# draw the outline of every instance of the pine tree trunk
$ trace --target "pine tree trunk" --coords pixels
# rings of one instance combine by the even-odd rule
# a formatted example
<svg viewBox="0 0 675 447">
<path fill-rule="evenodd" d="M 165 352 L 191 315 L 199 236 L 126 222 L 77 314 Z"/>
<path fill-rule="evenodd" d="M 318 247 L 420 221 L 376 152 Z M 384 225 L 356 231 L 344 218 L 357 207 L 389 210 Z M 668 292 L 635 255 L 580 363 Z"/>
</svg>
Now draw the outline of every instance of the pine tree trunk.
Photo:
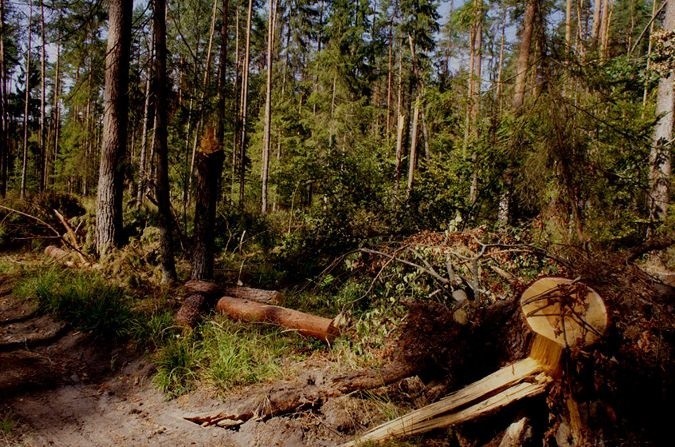
<svg viewBox="0 0 675 447">
<path fill-rule="evenodd" d="M 649 203 L 650 207 L 650 220 L 659 223 L 663 222 L 666 216 L 670 198 L 671 166 L 671 158 L 673 127 L 673 103 L 674 99 L 673 90 L 673 80 L 675 76 L 671 69 L 660 79 L 657 92 L 656 115 L 658 119 L 654 130 L 652 147 L 649 158 L 650 198 Z M 670 0 L 666 6 L 664 24 L 664 32 L 669 33 L 675 32 L 675 2 Z"/>
<path fill-rule="evenodd" d="M 221 149 L 214 152 L 205 152 L 201 150 L 197 152 L 195 165 L 196 169 L 195 190 L 196 198 L 195 203 L 194 240 L 191 278 L 196 279 L 213 279 L 214 252 L 214 225 L 216 213 L 216 206 L 218 195 L 218 183 L 224 159 L 224 153 Z"/>
<path fill-rule="evenodd" d="M 516 64 L 516 75 L 513 100 L 512 105 L 515 113 L 519 113 L 524 101 L 526 83 L 528 71 L 530 51 L 535 19 L 537 13 L 538 3 L 539 0 L 528 0 L 526 7 L 518 56 Z"/>
<path fill-rule="evenodd" d="M 96 238 L 98 254 L 104 255 L 112 248 L 120 245 L 122 241 L 122 194 L 127 132 L 128 104 L 128 86 L 132 12 L 132 2 L 121 0 L 109 0 L 109 25 L 105 69 L 104 111 L 102 144 L 96 210 Z"/>
<path fill-rule="evenodd" d="M 475 0 L 473 5 L 474 9 L 474 18 L 471 31 L 470 66 L 470 74 L 468 82 L 468 102 L 465 133 L 465 155 L 466 153 L 466 148 L 474 142 L 477 138 L 477 131 L 478 120 L 480 113 L 480 94 L 482 71 L 482 36 L 484 16 L 483 15 L 483 0 Z M 471 184 L 469 194 L 469 200 L 472 205 L 477 199 L 478 181 L 477 152 L 472 148 L 471 158 L 472 172 Z"/>
<path fill-rule="evenodd" d="M 228 0 L 222 0 L 222 14 L 223 20 L 220 32 L 221 37 L 218 98 L 217 125 L 215 138 L 217 146 L 213 147 L 203 145 L 201 150 L 197 152 L 195 164 L 196 172 L 195 184 L 196 194 L 194 224 L 194 240 L 192 258 L 192 267 L 191 278 L 196 279 L 213 279 L 214 251 L 214 230 L 217 204 L 220 191 L 220 182 L 225 156 L 224 146 L 225 108 L 225 81 L 226 83 L 228 16 L 229 4 Z"/>
<path fill-rule="evenodd" d="M 28 136 L 29 132 L 28 125 L 29 125 L 28 120 L 30 93 L 30 78 L 31 60 L 32 34 L 31 30 L 32 14 L 32 1 L 29 5 L 28 26 L 28 42 L 26 59 L 25 96 L 24 98 L 25 102 L 24 107 L 23 128 L 24 132 L 23 143 L 22 168 L 20 190 L 20 197 L 25 200 L 26 194 L 27 168 L 28 146 Z"/>
<path fill-rule="evenodd" d="M 177 277 L 175 268 L 173 240 L 173 230 L 174 224 L 170 199 L 170 191 L 168 167 L 168 145 L 167 141 L 168 111 L 168 83 L 166 69 L 167 50 L 166 45 L 166 0 L 153 0 L 153 26 L 154 58 L 154 82 L 155 114 L 156 124 L 155 128 L 154 149 L 157 161 L 156 166 L 157 177 L 156 182 L 156 194 L 158 203 L 161 265 L 163 283 L 175 281 Z"/>
<path fill-rule="evenodd" d="M 136 199 L 136 207 L 140 208 L 145 197 L 147 185 L 147 179 L 146 164 L 148 123 L 150 118 L 151 79 L 153 75 L 151 68 L 148 68 L 145 90 L 144 109 L 141 137 L 139 160 L 138 187 Z"/>
<path fill-rule="evenodd" d="M 387 81 L 387 87 L 386 118 L 386 138 L 388 144 L 390 140 L 391 130 L 391 123 L 392 113 L 391 109 L 392 97 L 392 89 L 393 67 L 393 24 L 390 23 L 388 37 L 389 41 L 388 50 Z"/>
<path fill-rule="evenodd" d="M 248 85 L 250 57 L 253 0 L 249 0 L 247 12 L 246 39 L 242 72 L 241 93 L 241 105 L 240 109 L 241 135 L 239 143 L 239 203 L 240 209 L 244 207 L 245 180 L 246 166 L 247 130 L 248 98 Z"/>
<path fill-rule="evenodd" d="M 7 134 L 8 129 L 6 104 L 6 84 L 5 53 L 4 40 L 5 42 L 5 4 L 4 0 L 0 0 L 0 134 L 0 196 L 4 199 L 6 196 L 9 158 L 9 148 Z"/>
<path fill-rule="evenodd" d="M 403 137 L 405 133 L 406 122 L 406 118 L 403 112 L 403 100 L 402 96 L 403 84 L 402 59 L 402 48 L 399 47 L 398 75 L 397 98 L 397 132 L 396 149 L 395 180 L 395 187 L 398 188 L 398 183 L 401 177 L 403 154 Z"/>
<path fill-rule="evenodd" d="M 44 192 L 46 184 L 47 168 L 46 126 L 46 40 L 45 25 L 44 4 L 43 0 L 40 0 L 40 21 L 41 43 L 41 66 L 40 70 L 41 86 L 40 116 L 39 129 L 39 139 L 40 153 L 38 166 L 39 170 L 39 190 Z"/>
<path fill-rule="evenodd" d="M 408 169 L 407 188 L 406 198 L 410 199 L 412 193 L 414 178 L 414 174 L 417 162 L 417 154 L 418 132 L 420 100 L 419 93 L 414 105 L 412 126 Z"/>
<path fill-rule="evenodd" d="M 271 100 L 272 78 L 272 72 L 275 26 L 276 0 L 269 0 L 268 34 L 267 45 L 267 67 L 266 90 L 264 133 L 262 156 L 262 199 L 261 210 L 262 214 L 266 214 L 268 210 L 268 192 L 269 164 L 271 140 Z"/>
<path fill-rule="evenodd" d="M 47 162 L 47 186 L 53 185 L 56 172 L 56 163 L 59 151 L 60 125 L 60 94 L 61 88 L 60 69 L 61 57 L 60 34 L 57 40 L 55 68 L 54 75 L 54 79 L 52 111 L 52 134 L 50 139 L 51 151 L 50 156 Z"/>
<path fill-rule="evenodd" d="M 208 87 L 210 79 L 212 54 L 215 31 L 215 25 L 217 14 L 217 10 L 218 0 L 213 0 L 212 12 L 207 51 L 207 55 L 202 86 L 198 105 L 199 117 L 196 124 L 192 147 L 190 167 L 190 173 L 188 179 L 187 198 L 186 203 L 190 204 L 190 194 L 192 182 L 192 178 L 194 171 L 195 156 L 196 156 L 198 140 L 200 135 L 204 119 L 205 97 Z"/>
<path fill-rule="evenodd" d="M 609 35 L 610 31 L 610 24 L 613 6 L 610 0 L 603 0 L 602 8 L 600 28 L 599 32 L 600 46 L 600 56 L 601 60 L 606 60 L 608 56 Z"/>
<path fill-rule="evenodd" d="M 649 72 L 650 68 L 650 62 L 652 50 L 652 37 L 654 29 L 654 24 L 655 18 L 657 11 L 657 2 L 653 0 L 651 18 L 649 28 L 648 43 L 648 47 L 646 57 L 646 71 Z M 643 116 L 644 114 L 644 109 L 647 104 L 647 99 L 649 91 L 649 80 L 645 80 L 643 94 L 643 99 L 642 103 L 643 109 Z"/>
<path fill-rule="evenodd" d="M 602 4 L 604 0 L 594 0 L 593 18 L 591 36 L 592 45 L 594 46 L 597 45 L 600 34 L 601 20 L 601 16 Z"/>
<path fill-rule="evenodd" d="M 571 47 L 572 23 L 572 0 L 566 0 L 565 28 L 565 47 L 566 51 L 570 51 Z"/>
</svg>

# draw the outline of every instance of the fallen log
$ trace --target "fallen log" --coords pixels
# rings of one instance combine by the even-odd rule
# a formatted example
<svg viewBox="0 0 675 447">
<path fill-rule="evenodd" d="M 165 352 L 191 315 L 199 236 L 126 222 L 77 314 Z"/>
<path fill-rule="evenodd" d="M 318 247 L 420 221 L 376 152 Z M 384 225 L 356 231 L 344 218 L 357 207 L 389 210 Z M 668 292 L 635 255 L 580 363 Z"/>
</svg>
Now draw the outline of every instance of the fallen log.
<svg viewBox="0 0 675 447">
<path fill-rule="evenodd" d="M 205 296 L 198 294 L 194 294 L 185 298 L 180 308 L 176 314 L 175 320 L 178 325 L 191 328 L 195 327 L 199 320 L 206 302 Z"/>
<path fill-rule="evenodd" d="M 395 363 L 390 363 L 379 369 L 370 369 L 331 378 L 322 383 L 314 377 L 305 377 L 299 380 L 282 385 L 254 395 L 244 400 L 239 400 L 229 409 L 200 415 L 183 417 L 185 419 L 205 427 L 213 425 L 230 428 L 238 426 L 251 419 L 265 419 L 306 409 L 319 407 L 328 399 L 348 394 L 355 391 L 363 391 L 376 388 L 398 382 L 415 374 L 414 368 L 408 365 Z"/>
<path fill-rule="evenodd" d="M 223 296 L 231 296 L 237 298 L 249 300 L 272 305 L 280 305 L 283 301 L 283 297 L 280 292 L 273 290 L 269 290 L 247 287 L 224 287 L 212 282 L 200 280 L 190 280 L 185 283 L 185 287 L 189 292 L 194 293 L 202 294 L 209 298 L 215 298 Z"/>
<path fill-rule="evenodd" d="M 246 299 L 224 296 L 216 303 L 216 310 L 220 313 L 235 319 L 251 322 L 262 322 L 275 324 L 297 332 L 303 335 L 313 337 L 325 341 L 330 342 L 339 334 L 339 330 L 333 320 L 278 306 L 264 304 Z"/>
<path fill-rule="evenodd" d="M 54 245 L 50 245 L 45 248 L 44 253 L 48 256 L 56 261 L 69 267 L 75 266 L 75 262 L 71 258 L 71 254 L 68 252 Z"/>
</svg>

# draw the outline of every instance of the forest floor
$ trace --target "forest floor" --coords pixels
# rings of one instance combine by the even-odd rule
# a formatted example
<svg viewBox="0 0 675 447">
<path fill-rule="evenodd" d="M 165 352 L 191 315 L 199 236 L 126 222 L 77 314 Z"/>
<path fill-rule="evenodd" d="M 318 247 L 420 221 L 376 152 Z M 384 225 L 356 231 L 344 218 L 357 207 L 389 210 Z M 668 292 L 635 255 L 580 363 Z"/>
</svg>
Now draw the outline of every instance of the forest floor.
<svg viewBox="0 0 675 447">
<path fill-rule="evenodd" d="M 215 425 L 203 427 L 184 418 L 236 407 L 238 403 L 282 386 L 284 382 L 263 383 L 235 388 L 225 394 L 204 386 L 171 400 L 151 382 L 156 369 L 151 356 L 126 346 L 108 346 L 38 311 L 36 305 L 13 295 L 14 277 L 0 274 L 0 446 L 218 446 L 337 446 L 378 423 L 425 404 L 424 384 L 415 376 L 385 388 L 328 398 L 319 405 L 310 404 L 311 411 L 299 411 L 262 419 L 254 417 L 232 429 Z M 552 401 L 571 394 L 579 401 L 585 423 L 604 445 L 660 445 L 661 434 L 653 430 L 665 430 L 665 418 L 654 401 L 669 402 L 673 392 L 673 350 L 675 334 L 672 272 L 663 272 L 671 283 L 667 292 L 656 295 L 653 288 L 641 283 L 644 274 L 630 269 L 614 273 L 596 270 L 611 261 L 593 266 L 594 275 L 607 280 L 598 284 L 611 312 L 611 330 L 597 349 L 570 354 L 563 377 L 566 390 L 508 412 L 498 420 L 492 419 L 454 431 L 442 431 L 415 444 L 403 443 L 389 445 L 459 446 L 463 447 L 498 446 L 506 427 L 524 414 L 537 415 L 532 422 L 546 445 L 568 445 L 560 437 L 560 421 L 550 425 L 558 410 Z M 513 318 L 516 301 L 506 301 L 497 306 L 478 309 L 470 317 L 481 324 L 471 327 L 454 325 L 458 330 L 439 330 L 439 324 L 447 327 L 448 317 L 437 313 L 402 332 L 418 337 L 394 341 L 403 355 L 417 365 L 442 352 L 446 371 L 461 386 L 516 358 L 523 358 L 528 341 L 522 336 L 525 331 Z M 322 384 L 344 370 L 321 351 L 293 365 L 285 380 L 295 386 Z M 433 342 L 423 347 L 419 340 Z"/>
<path fill-rule="evenodd" d="M 14 297 L 12 293 L 13 278 L 0 275 L 0 446 L 62 446 L 66 447 L 145 446 L 335 446 L 351 438 L 338 430 L 346 425 L 363 428 L 371 422 L 363 411 L 367 404 L 360 398 L 353 406 L 347 396 L 325 405 L 319 413 L 302 413 L 269 418 L 263 421 L 252 419 L 233 430 L 216 426 L 202 427 L 184 418 L 235 405 L 280 383 L 264 383 L 238 388 L 224 396 L 205 386 L 174 399 L 169 399 L 151 381 L 156 369 L 149 354 L 140 354 L 124 348 L 110 348 L 48 316 L 39 314 L 34 304 Z M 321 382 L 328 370 L 334 371 L 335 366 L 320 354 L 306 360 L 294 369 L 303 372 L 301 380 L 313 383 Z"/>
</svg>

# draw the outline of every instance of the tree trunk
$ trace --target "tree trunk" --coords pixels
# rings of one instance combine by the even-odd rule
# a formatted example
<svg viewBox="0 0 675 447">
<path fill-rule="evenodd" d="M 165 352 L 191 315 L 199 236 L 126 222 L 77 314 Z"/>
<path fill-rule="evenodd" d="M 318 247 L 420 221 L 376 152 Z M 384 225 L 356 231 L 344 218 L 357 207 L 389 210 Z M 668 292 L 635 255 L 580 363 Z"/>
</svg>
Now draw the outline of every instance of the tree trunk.
<svg viewBox="0 0 675 447">
<path fill-rule="evenodd" d="M 660 79 L 657 92 L 656 115 L 658 119 L 654 130 L 652 147 L 649 158 L 650 196 L 650 220 L 659 223 L 663 222 L 666 216 L 669 202 L 671 175 L 671 157 L 673 122 L 673 81 L 674 75 L 671 69 Z M 667 3 L 665 11 L 664 28 L 665 33 L 672 33 L 675 29 L 675 3 L 671 0 Z"/>
<path fill-rule="evenodd" d="M 591 35 L 591 40 L 593 45 L 597 45 L 600 34 L 601 20 L 601 12 L 602 8 L 601 7 L 604 0 L 594 0 L 593 19 Z"/>
<path fill-rule="evenodd" d="M 266 214 L 268 210 L 268 192 L 269 164 L 271 140 L 271 99 L 273 54 L 274 44 L 276 9 L 276 0 L 269 0 L 268 34 L 267 45 L 267 67 L 266 90 L 264 133 L 262 156 L 262 199 L 261 210 L 262 214 Z"/>
<path fill-rule="evenodd" d="M 120 245 L 122 240 L 122 195 L 126 145 L 128 109 L 128 86 L 132 12 L 132 2 L 121 0 L 109 0 L 109 21 L 108 40 L 105 65 L 105 82 L 103 132 L 96 210 L 96 238 L 98 254 L 104 255 L 112 248 Z"/>
<path fill-rule="evenodd" d="M 52 110 L 52 118 L 53 134 L 51 140 L 51 156 L 48 161 L 47 178 L 47 185 L 53 184 L 56 173 L 56 163 L 59 151 L 60 125 L 60 100 L 61 86 L 60 71 L 61 57 L 60 34 L 57 40 L 54 79 L 54 86 Z"/>
<path fill-rule="evenodd" d="M 4 0 L 0 0 L 0 196 L 5 199 L 6 195 L 9 158 L 9 149 L 7 133 L 8 128 L 6 104 L 6 84 L 5 53 L 4 45 L 5 35 L 5 4 Z"/>
<path fill-rule="evenodd" d="M 387 145 L 390 141 L 392 110 L 391 112 L 392 95 L 393 62 L 393 24 L 390 22 L 388 36 L 388 53 L 387 76 L 386 114 L 386 135 Z"/>
<path fill-rule="evenodd" d="M 194 224 L 194 238 L 192 258 L 192 269 L 191 278 L 196 279 L 211 279 L 213 275 L 214 253 L 214 231 L 217 203 L 220 192 L 220 182 L 225 156 L 224 146 L 225 108 L 225 82 L 226 78 L 228 17 L 229 4 L 228 0 L 223 0 L 222 5 L 223 20 L 220 32 L 221 37 L 219 77 L 217 124 L 217 128 L 207 128 L 204 134 L 202 145 L 196 155 L 195 165 L 196 169 L 196 194 Z M 208 144 L 209 138 L 213 138 L 213 144 Z M 215 135 L 208 134 L 215 131 Z"/>
<path fill-rule="evenodd" d="M 224 152 L 218 148 L 211 153 L 200 149 L 197 154 L 196 163 L 196 191 L 194 231 L 194 240 L 191 275 L 193 279 L 209 279 L 213 277 L 214 246 L 213 242 L 219 179 L 224 159 Z M 207 128 L 206 133 L 211 132 L 212 128 Z"/>
<path fill-rule="evenodd" d="M 140 208 L 144 199 L 146 194 L 148 178 L 147 172 L 147 143 L 148 125 L 151 118 L 150 114 L 151 110 L 151 81 L 153 77 L 152 64 L 149 65 L 146 76 L 143 120 L 139 160 L 138 187 L 136 201 L 137 208 Z M 154 42 L 151 42 L 150 61 L 153 57 Z M 154 122 L 154 112 L 152 118 Z"/>
<path fill-rule="evenodd" d="M 46 41 L 44 7 L 44 1 L 40 0 L 40 19 L 41 41 L 41 66 L 40 70 L 41 88 L 40 114 L 39 131 L 39 161 L 38 165 L 39 171 L 39 190 L 44 192 L 46 184 L 47 168 L 46 126 Z"/>
<path fill-rule="evenodd" d="M 157 159 L 156 168 L 157 175 L 156 184 L 156 196 L 158 203 L 161 265 L 163 283 L 174 281 L 177 277 L 175 268 L 173 240 L 173 228 L 174 224 L 170 199 L 170 191 L 168 167 L 168 145 L 167 141 L 168 111 L 168 102 L 166 64 L 167 55 L 166 44 L 166 0 L 154 0 L 153 21 L 154 65 L 154 90 L 156 127 L 155 125 L 154 151 Z"/>
<path fill-rule="evenodd" d="M 246 162 L 247 130 L 248 92 L 248 84 L 250 57 L 251 34 L 252 20 L 253 0 L 249 0 L 247 13 L 246 40 L 244 52 L 244 57 L 242 71 L 240 116 L 241 130 L 241 134 L 239 144 L 239 202 L 240 209 L 244 207 L 244 202 Z"/>
<path fill-rule="evenodd" d="M 515 114 L 519 113 L 524 101 L 526 83 L 528 71 L 530 51 L 535 19 L 537 13 L 538 3 L 539 0 L 528 0 L 523 21 L 523 28 L 521 36 L 520 46 L 516 66 L 516 75 L 513 100 L 512 104 Z"/>
<path fill-rule="evenodd" d="M 405 132 L 406 122 L 406 118 L 403 112 L 403 92 L 402 55 L 403 51 L 401 47 L 399 47 L 398 74 L 397 99 L 397 129 L 396 152 L 395 179 L 395 187 L 398 188 L 398 183 L 401 177 L 403 153 L 403 137 Z"/>
<path fill-rule="evenodd" d="M 202 86 L 198 103 L 199 117 L 196 124 L 191 155 L 190 168 L 187 186 L 187 197 L 185 201 L 185 205 L 190 204 L 190 196 L 197 146 L 204 120 L 205 98 L 210 79 L 212 54 L 215 31 L 215 25 L 216 21 L 218 0 L 213 0 L 211 23 L 209 33 L 209 37 L 206 56 L 206 61 Z M 184 211 L 188 208 L 184 205 Z"/>
<path fill-rule="evenodd" d="M 652 48 L 652 36 L 653 34 L 655 17 L 657 12 L 657 2 L 653 1 L 652 7 L 651 20 L 649 25 L 648 46 L 646 57 L 646 71 L 649 72 L 650 68 L 650 63 Z M 642 103 L 643 111 L 644 116 L 644 109 L 647 104 L 647 99 L 649 91 L 649 81 L 648 79 L 644 81 L 643 99 Z"/>
<path fill-rule="evenodd" d="M 482 36 L 484 16 L 483 15 L 483 0 L 475 0 L 473 5 L 474 9 L 474 18 L 471 31 L 470 66 L 470 70 L 467 101 L 468 101 L 465 135 L 465 155 L 466 153 L 466 147 L 473 143 L 477 138 L 477 131 L 478 120 L 480 113 L 480 94 L 482 71 Z M 477 200 L 478 180 L 477 154 L 474 147 L 471 154 L 472 174 L 469 196 L 470 203 L 472 204 Z"/>
<path fill-rule="evenodd" d="M 603 0 L 601 18 L 600 28 L 599 32 L 600 46 L 600 56 L 601 60 L 606 60 L 608 56 L 609 37 L 610 31 L 610 24 L 613 6 L 610 0 Z"/>
<path fill-rule="evenodd" d="M 419 116 L 420 98 L 418 94 L 415 102 L 413 114 L 409 158 L 408 175 L 406 196 L 409 200 L 412 193 L 414 174 L 417 162 L 417 152 L 418 134 Z"/>
<path fill-rule="evenodd" d="M 28 145 L 28 136 L 29 132 L 28 125 L 29 102 L 30 98 L 30 80 L 31 58 L 32 34 L 31 30 L 32 14 L 32 1 L 29 5 L 28 26 L 28 43 L 26 57 L 25 97 L 24 98 L 25 102 L 24 106 L 23 127 L 24 132 L 23 143 L 22 168 L 20 190 L 20 197 L 25 200 L 26 192 Z"/>
<path fill-rule="evenodd" d="M 572 23 L 572 0 L 566 0 L 565 29 L 565 51 L 569 52 L 571 48 Z"/>
</svg>

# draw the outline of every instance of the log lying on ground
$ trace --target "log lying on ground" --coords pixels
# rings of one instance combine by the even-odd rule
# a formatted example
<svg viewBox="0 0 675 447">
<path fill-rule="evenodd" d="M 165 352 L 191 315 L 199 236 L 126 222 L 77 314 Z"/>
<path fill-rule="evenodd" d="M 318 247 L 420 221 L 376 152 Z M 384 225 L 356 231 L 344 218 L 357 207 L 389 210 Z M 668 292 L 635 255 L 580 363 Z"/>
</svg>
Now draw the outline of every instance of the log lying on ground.
<svg viewBox="0 0 675 447">
<path fill-rule="evenodd" d="M 264 304 L 245 299 L 224 296 L 217 301 L 216 310 L 221 313 L 235 319 L 251 322 L 262 322 L 275 324 L 298 332 L 303 335 L 313 337 L 325 341 L 330 342 L 338 335 L 339 331 L 333 320 L 278 306 Z"/>
<path fill-rule="evenodd" d="M 51 258 L 60 263 L 69 267 L 73 267 L 78 264 L 72 259 L 74 259 L 70 252 L 63 249 L 54 245 L 50 245 L 45 248 L 44 253 Z"/>
<path fill-rule="evenodd" d="M 329 379 L 322 383 L 314 377 L 307 377 L 257 394 L 245 400 L 238 400 L 231 409 L 201 415 L 184 417 L 185 419 L 203 426 L 217 425 L 223 427 L 235 427 L 253 418 L 266 419 L 271 417 L 307 409 L 320 407 L 327 399 L 333 398 L 353 392 L 374 389 L 400 381 L 415 374 L 414 368 L 408 365 L 397 363 L 390 363 L 379 369 L 370 369 L 346 375 L 338 376 Z"/>
<path fill-rule="evenodd" d="M 195 327 L 199 320 L 206 303 L 206 297 L 199 294 L 193 294 L 185 298 L 175 317 L 175 320 L 178 325 L 191 328 Z"/>
<path fill-rule="evenodd" d="M 185 283 L 186 288 L 189 292 L 202 294 L 210 298 L 214 298 L 222 296 L 230 296 L 272 305 L 278 305 L 282 303 L 283 299 L 281 292 L 273 290 L 268 290 L 246 287 L 224 287 L 212 282 L 200 280 L 190 280 Z"/>
</svg>

